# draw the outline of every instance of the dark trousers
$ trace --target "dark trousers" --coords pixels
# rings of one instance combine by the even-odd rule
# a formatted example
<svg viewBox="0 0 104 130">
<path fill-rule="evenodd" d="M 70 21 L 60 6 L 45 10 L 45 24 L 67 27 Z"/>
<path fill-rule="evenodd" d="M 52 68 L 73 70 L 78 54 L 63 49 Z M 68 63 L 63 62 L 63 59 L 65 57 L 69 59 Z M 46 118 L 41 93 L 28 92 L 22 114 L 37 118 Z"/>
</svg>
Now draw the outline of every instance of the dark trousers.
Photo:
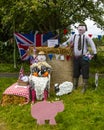
<svg viewBox="0 0 104 130">
<path fill-rule="evenodd" d="M 73 70 L 74 68 L 73 73 L 73 78 L 79 78 L 80 74 L 82 74 L 83 79 L 88 79 L 89 77 L 89 61 L 84 60 L 82 57 L 83 56 L 79 57 L 74 57 L 73 60 L 73 66 L 74 66 Z"/>
</svg>

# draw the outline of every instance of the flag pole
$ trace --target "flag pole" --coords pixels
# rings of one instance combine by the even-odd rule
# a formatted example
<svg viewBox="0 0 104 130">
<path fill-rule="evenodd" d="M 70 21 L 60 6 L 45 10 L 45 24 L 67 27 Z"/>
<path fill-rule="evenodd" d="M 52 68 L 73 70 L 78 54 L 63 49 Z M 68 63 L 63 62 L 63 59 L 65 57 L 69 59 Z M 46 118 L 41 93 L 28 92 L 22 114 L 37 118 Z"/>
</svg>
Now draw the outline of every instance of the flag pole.
<svg viewBox="0 0 104 130">
<path fill-rule="evenodd" d="M 14 68 L 17 68 L 16 63 L 16 46 L 15 37 L 14 39 L 14 43 L 13 41 L 14 45 L 13 58 L 14 64 Z M 14 36 L 15 28 L 15 20 L 13 18 L 13 25 L 14 25 L 13 30 L 13 34 Z"/>
<path fill-rule="evenodd" d="M 17 68 L 16 63 L 16 43 L 14 39 L 14 52 L 13 56 L 14 60 L 14 68 Z"/>
</svg>

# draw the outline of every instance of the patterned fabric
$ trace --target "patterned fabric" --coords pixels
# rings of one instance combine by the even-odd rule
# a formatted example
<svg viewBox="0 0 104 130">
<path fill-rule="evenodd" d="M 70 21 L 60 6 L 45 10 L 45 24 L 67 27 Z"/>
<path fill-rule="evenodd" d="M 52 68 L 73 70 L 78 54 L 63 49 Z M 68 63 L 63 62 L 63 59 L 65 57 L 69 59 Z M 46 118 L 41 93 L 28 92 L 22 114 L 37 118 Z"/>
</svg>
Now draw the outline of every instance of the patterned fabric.
<svg viewBox="0 0 104 130">
<path fill-rule="evenodd" d="M 38 58 L 36 56 L 35 58 L 32 56 L 29 57 L 30 61 L 30 65 L 31 65 L 38 62 Z"/>
<path fill-rule="evenodd" d="M 27 86 L 20 86 L 16 83 L 15 83 L 9 87 L 5 90 L 3 94 L 11 95 L 15 95 L 20 96 L 27 98 L 27 104 L 29 101 L 29 96 L 30 98 L 29 91 L 29 85 Z"/>
</svg>

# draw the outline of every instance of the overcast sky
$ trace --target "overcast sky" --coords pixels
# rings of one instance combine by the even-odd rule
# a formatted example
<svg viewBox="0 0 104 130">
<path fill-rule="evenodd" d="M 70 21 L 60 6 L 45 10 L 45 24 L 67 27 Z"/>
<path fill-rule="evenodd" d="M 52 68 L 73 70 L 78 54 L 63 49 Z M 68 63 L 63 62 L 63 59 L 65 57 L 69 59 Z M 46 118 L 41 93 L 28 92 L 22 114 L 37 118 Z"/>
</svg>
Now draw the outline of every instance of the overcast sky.
<svg viewBox="0 0 104 130">
<path fill-rule="evenodd" d="M 95 25 L 94 26 L 94 22 L 88 19 L 88 20 L 85 21 L 86 25 L 87 25 L 88 31 L 87 30 L 86 34 L 92 34 L 93 37 L 97 37 L 99 35 L 104 35 L 104 31 L 103 31 Z M 77 29 L 73 29 L 74 32 L 75 30 L 76 34 L 78 32 Z M 77 24 L 76 26 L 78 26 Z"/>
</svg>

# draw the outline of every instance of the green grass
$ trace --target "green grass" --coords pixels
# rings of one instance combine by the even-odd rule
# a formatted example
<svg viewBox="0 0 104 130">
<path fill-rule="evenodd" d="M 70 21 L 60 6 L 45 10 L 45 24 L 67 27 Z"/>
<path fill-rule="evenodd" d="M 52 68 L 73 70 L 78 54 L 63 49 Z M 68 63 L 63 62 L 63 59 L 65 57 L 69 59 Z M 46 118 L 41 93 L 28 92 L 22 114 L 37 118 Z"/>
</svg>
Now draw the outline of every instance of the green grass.
<svg viewBox="0 0 104 130">
<path fill-rule="evenodd" d="M 104 83 L 103 78 L 99 77 L 99 85 L 97 90 L 94 89 L 94 79 L 92 78 L 89 79 L 89 87 L 84 95 L 83 93 L 82 95 L 81 90 L 83 88 L 79 87 L 78 90 L 73 91 L 71 94 L 61 96 L 59 100 L 63 100 L 64 106 L 65 107 L 64 111 L 60 113 L 56 116 L 56 120 L 57 124 L 56 126 L 52 126 L 47 123 L 44 125 L 37 125 L 36 120 L 32 118 L 30 111 L 31 109 L 31 105 L 30 103 L 26 105 L 22 106 L 16 105 L 5 106 L 5 107 L 0 106 L 0 130 L 65 130 L 103 130 L 104 128 L 104 89 L 103 85 Z M 16 78 L 0 78 L 0 99 L 2 99 L 2 94 L 5 89 L 17 80 Z M 56 95 L 55 97 L 54 93 L 51 93 L 51 95 L 49 99 L 51 101 L 55 101 Z"/>
<path fill-rule="evenodd" d="M 25 106 L 13 105 L 6 106 L 4 107 L 0 106 L 0 130 L 65 130 L 104 130 L 104 82 L 103 77 L 99 77 L 99 85 L 97 90 L 94 89 L 94 78 L 90 77 L 89 82 L 89 86 L 86 93 L 84 94 L 81 93 L 81 86 L 76 90 L 70 94 L 59 97 L 60 100 L 63 100 L 64 106 L 65 107 L 64 111 L 60 113 L 56 116 L 56 120 L 57 124 L 56 126 L 52 126 L 47 123 L 44 125 L 37 125 L 36 120 L 32 118 L 30 111 L 31 109 L 31 104 L 23 105 Z M 25 62 L 24 63 L 18 64 L 17 68 L 15 69 L 13 64 L 0 64 L 0 72 L 19 72 L 21 65 L 23 65 L 25 72 L 29 72 L 29 64 Z M 104 73 L 104 69 L 103 64 L 104 58 L 99 55 L 98 56 L 98 60 L 96 61 L 91 61 L 91 65 L 90 72 L 94 73 L 98 71 L 100 73 Z M 5 89 L 17 81 L 17 78 L 0 78 L 0 100 L 2 99 L 2 95 Z M 52 92 L 51 91 L 49 101 L 55 101 L 56 97 L 54 93 Z"/>
<path fill-rule="evenodd" d="M 12 73 L 19 72 L 22 65 L 24 68 L 25 72 L 29 72 L 30 70 L 29 71 L 30 67 L 29 69 L 29 63 L 25 61 L 26 62 L 21 63 L 16 65 L 16 68 L 14 68 L 14 64 L 4 63 L 0 63 L 0 72 L 8 72 Z"/>
</svg>

